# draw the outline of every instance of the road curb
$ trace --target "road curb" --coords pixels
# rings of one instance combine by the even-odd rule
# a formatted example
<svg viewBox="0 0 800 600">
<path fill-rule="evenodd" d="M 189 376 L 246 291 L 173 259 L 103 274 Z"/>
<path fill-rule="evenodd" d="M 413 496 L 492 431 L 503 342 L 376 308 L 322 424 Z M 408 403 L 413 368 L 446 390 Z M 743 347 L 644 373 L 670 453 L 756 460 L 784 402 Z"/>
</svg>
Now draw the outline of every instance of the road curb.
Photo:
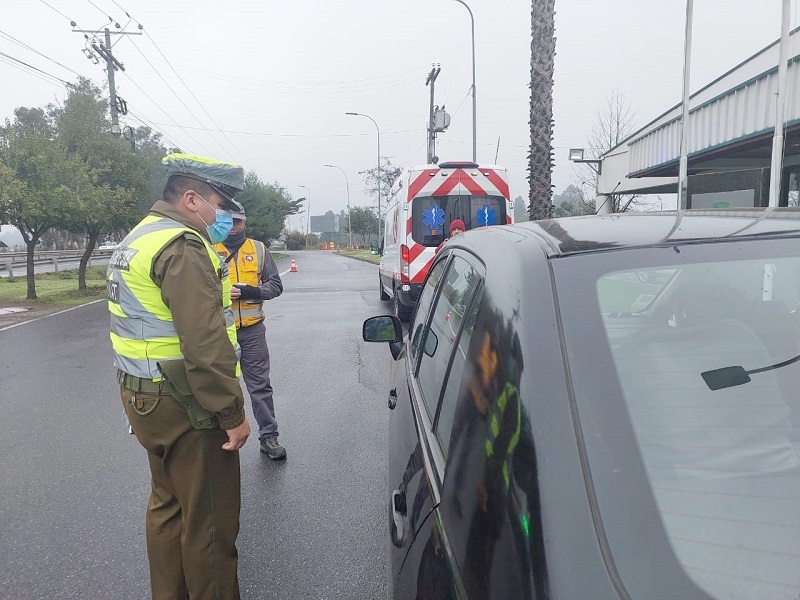
<svg viewBox="0 0 800 600">
<path fill-rule="evenodd" d="M 59 315 L 90 305 L 100 302 L 107 302 L 107 299 L 101 299 L 103 298 L 75 306 L 59 311 L 38 317 L 25 321 L 0 328 L 0 332 L 15 328 L 27 324 L 50 317 Z"/>
</svg>

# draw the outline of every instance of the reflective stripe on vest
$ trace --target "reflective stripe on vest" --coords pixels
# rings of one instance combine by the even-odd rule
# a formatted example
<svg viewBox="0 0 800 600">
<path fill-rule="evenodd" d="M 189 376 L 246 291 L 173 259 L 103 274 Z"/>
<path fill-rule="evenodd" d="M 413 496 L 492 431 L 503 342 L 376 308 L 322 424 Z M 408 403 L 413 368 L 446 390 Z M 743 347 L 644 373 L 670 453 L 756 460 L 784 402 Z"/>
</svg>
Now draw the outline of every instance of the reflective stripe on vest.
<svg viewBox="0 0 800 600">
<path fill-rule="evenodd" d="M 264 244 L 251 238 L 247 238 L 238 250 L 235 259 L 230 262 L 230 276 L 232 284 L 240 283 L 256 287 L 260 286 L 262 273 L 265 262 L 265 254 L 266 250 Z M 236 319 L 236 328 L 252 326 L 264 320 L 265 316 L 263 308 L 263 301 L 248 301 L 232 300 L 233 313 Z M 231 254 L 224 244 L 215 244 L 214 248 L 224 260 Z"/>
<path fill-rule="evenodd" d="M 497 452 L 496 447 L 501 430 L 509 440 L 502 457 L 502 474 L 506 492 L 509 488 L 510 480 L 509 466 L 514 452 L 518 444 L 521 427 L 521 412 L 518 389 L 508 381 L 493 407 L 489 417 L 489 437 L 484 443 L 484 448 L 487 458 L 493 458 Z M 509 416 L 508 411 L 514 411 Z M 506 430 L 502 431 L 505 425 Z M 511 421 L 506 420 L 510 417 Z"/>
<path fill-rule="evenodd" d="M 154 259 L 164 247 L 180 236 L 188 233 L 202 241 L 222 285 L 222 300 L 228 337 L 234 347 L 238 360 L 240 352 L 236 336 L 234 315 L 231 309 L 230 291 L 231 283 L 225 272 L 227 268 L 208 242 L 192 229 L 170 218 L 150 215 L 138 224 L 119 245 L 112 255 L 107 272 L 108 307 L 111 314 L 111 337 L 115 366 L 127 374 L 146 379 L 161 380 L 161 373 L 157 366 L 158 361 L 182 358 L 179 339 L 174 327 L 170 310 L 163 302 L 160 289 L 150 277 Z"/>
</svg>

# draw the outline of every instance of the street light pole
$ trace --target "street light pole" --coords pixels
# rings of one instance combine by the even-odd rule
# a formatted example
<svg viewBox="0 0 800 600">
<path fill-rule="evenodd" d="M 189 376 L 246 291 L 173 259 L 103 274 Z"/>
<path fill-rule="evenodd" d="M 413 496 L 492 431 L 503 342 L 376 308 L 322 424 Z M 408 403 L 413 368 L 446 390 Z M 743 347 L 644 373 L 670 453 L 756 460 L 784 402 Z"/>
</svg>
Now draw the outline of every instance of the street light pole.
<svg viewBox="0 0 800 600">
<path fill-rule="evenodd" d="M 375 126 L 377 131 L 377 156 L 378 160 L 377 164 L 378 168 L 377 174 L 378 178 L 378 227 L 377 238 L 378 246 L 380 249 L 381 243 L 381 233 L 383 226 L 381 218 L 381 183 L 382 179 L 381 172 L 380 135 L 380 130 L 376 121 L 368 115 L 355 112 L 346 112 L 345 115 L 356 116 L 360 116 L 365 117 L 371 120 Z"/>
<path fill-rule="evenodd" d="M 471 21 L 472 57 L 472 76 L 473 120 L 473 162 L 477 162 L 477 123 L 476 100 L 476 70 L 475 47 L 475 23 L 474 16 L 470 8 L 464 0 L 454 0 L 464 6 L 468 10 Z"/>
<path fill-rule="evenodd" d="M 689 128 L 690 75 L 693 21 L 693 0 L 687 0 L 686 7 L 684 50 L 682 103 L 682 111 L 680 144 L 678 195 L 678 209 L 688 208 L 688 159 L 690 126 Z"/>
<path fill-rule="evenodd" d="M 307 221 L 306 240 L 305 249 L 308 250 L 308 243 L 310 231 L 311 201 L 311 193 L 310 188 L 304 185 L 297 186 L 307 190 L 308 195 L 307 212 Z"/>
<path fill-rule="evenodd" d="M 339 169 L 345 177 L 346 181 L 347 200 L 348 214 L 349 247 L 351 250 L 353 247 L 352 235 L 351 218 L 350 214 L 351 210 L 350 205 L 349 182 L 349 178 L 347 177 L 346 173 L 342 168 L 335 165 L 325 164 L 324 167 Z"/>
</svg>

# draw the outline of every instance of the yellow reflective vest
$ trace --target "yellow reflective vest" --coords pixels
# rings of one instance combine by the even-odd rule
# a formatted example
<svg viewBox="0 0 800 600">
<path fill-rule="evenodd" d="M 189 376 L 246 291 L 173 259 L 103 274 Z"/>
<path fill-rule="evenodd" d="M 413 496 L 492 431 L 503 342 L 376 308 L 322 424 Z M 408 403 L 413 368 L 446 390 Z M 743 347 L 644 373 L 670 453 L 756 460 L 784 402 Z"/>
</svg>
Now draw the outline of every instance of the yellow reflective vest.
<svg viewBox="0 0 800 600">
<path fill-rule="evenodd" d="M 231 285 L 225 264 L 207 240 L 192 229 L 170 218 L 156 215 L 148 215 L 130 232 L 113 253 L 107 272 L 108 307 L 111 314 L 111 339 L 115 364 L 118 369 L 132 376 L 159 381 L 163 377 L 157 366 L 158 361 L 182 358 L 179 339 L 175 330 L 170 310 L 163 302 L 160 289 L 151 278 L 151 271 L 155 257 L 170 243 L 182 235 L 189 234 L 202 241 L 222 284 L 222 306 L 224 310 L 228 336 L 236 351 L 237 358 L 240 354 L 230 296 Z"/>
<path fill-rule="evenodd" d="M 230 278 L 233 285 L 240 283 L 256 287 L 260 286 L 265 260 L 266 249 L 263 243 L 246 237 L 246 240 L 238 250 L 235 257 L 229 261 L 230 252 L 224 244 L 217 244 L 213 247 L 225 261 L 230 263 Z M 232 308 L 235 318 L 236 328 L 251 326 L 264 320 L 263 301 L 237 299 L 232 301 Z"/>
</svg>

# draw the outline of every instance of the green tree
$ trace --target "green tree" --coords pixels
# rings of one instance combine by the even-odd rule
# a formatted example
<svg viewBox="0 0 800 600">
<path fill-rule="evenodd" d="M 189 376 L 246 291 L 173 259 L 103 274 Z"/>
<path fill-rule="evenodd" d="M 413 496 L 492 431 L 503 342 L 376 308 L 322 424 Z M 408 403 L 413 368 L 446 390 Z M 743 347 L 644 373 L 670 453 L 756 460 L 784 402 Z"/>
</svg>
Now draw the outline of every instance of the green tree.
<svg viewBox="0 0 800 600">
<path fill-rule="evenodd" d="M 308 248 L 314 248 L 319 242 L 319 237 L 315 234 L 311 234 L 306 236 L 305 232 L 294 230 L 286 233 L 286 250 L 302 250 L 307 249 L 306 243 L 308 243 Z"/>
<path fill-rule="evenodd" d="M 236 198 L 245 207 L 247 219 L 247 233 L 249 237 L 262 241 L 268 246 L 275 240 L 279 238 L 284 228 L 285 221 L 288 216 L 298 214 L 302 207 L 302 201 L 293 199 L 285 188 L 277 183 L 264 183 L 255 172 L 248 172 L 245 177 L 244 190 L 237 194 Z"/>
<path fill-rule="evenodd" d="M 131 227 L 144 215 L 137 199 L 149 197 L 150 167 L 156 160 L 151 154 L 133 152 L 128 141 L 112 135 L 107 102 L 100 89 L 86 79 L 80 78 L 76 84 L 68 86 L 68 95 L 62 105 L 50 105 L 49 110 L 55 126 L 57 138 L 70 153 L 80 158 L 88 177 L 80 188 L 76 205 L 66 225 L 70 230 L 83 233 L 88 241 L 79 265 L 79 289 L 86 290 L 85 271 L 101 233 Z"/>
<path fill-rule="evenodd" d="M 586 198 L 581 188 L 575 185 L 570 185 L 560 194 L 556 194 L 553 199 L 554 208 L 553 217 L 561 217 L 594 214 L 594 204 Z"/>
<path fill-rule="evenodd" d="M 52 121 L 43 109 L 19 107 L 14 112 L 14 121 L 6 119 L 4 127 L 0 127 L 0 162 L 4 166 L 0 171 L 0 221 L 10 223 L 19 229 L 26 244 L 27 262 L 27 300 L 37 299 L 34 275 L 34 249 L 44 233 L 56 226 L 69 220 L 75 208 L 81 191 L 88 183 L 88 175 L 81 160 L 68 152 L 63 143 L 56 138 Z"/>
<path fill-rule="evenodd" d="M 366 207 L 352 207 L 350 211 L 350 223 L 352 227 L 352 231 L 354 235 L 360 235 L 364 246 L 370 243 L 373 235 L 377 234 L 378 230 L 378 221 L 376 213 L 370 208 Z M 349 234 L 348 224 L 345 219 L 344 228 Z"/>
<path fill-rule="evenodd" d="M 402 171 L 402 167 L 396 167 L 392 164 L 391 157 L 380 157 L 379 163 L 380 168 L 377 166 L 367 170 L 358 172 L 362 175 L 364 182 L 364 192 L 375 199 L 380 218 L 383 219 L 387 201 L 390 195 L 390 191 L 394 183 L 399 177 Z M 375 229 L 378 245 L 381 245 L 381 236 L 377 231 L 377 223 Z M 353 225 L 354 234 L 357 226 Z"/>
</svg>

